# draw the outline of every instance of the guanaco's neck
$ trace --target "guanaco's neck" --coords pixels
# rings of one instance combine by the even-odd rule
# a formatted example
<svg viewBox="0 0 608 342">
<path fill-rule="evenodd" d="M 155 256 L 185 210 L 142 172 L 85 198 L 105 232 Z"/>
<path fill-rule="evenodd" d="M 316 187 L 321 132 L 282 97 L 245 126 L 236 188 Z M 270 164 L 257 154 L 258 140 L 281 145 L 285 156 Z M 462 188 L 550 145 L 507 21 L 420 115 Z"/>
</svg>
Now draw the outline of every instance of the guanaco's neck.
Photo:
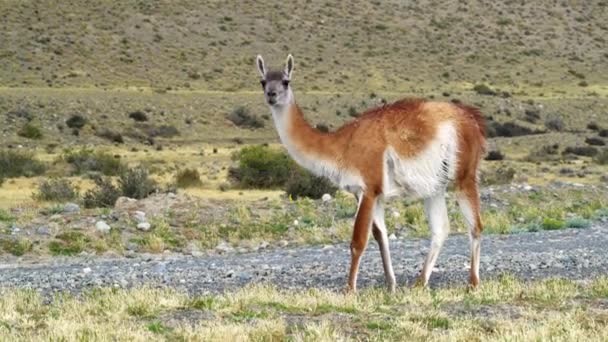
<svg viewBox="0 0 608 342">
<path fill-rule="evenodd" d="M 336 159 L 336 138 L 330 133 L 324 133 L 309 125 L 305 119 L 302 111 L 296 103 L 292 93 L 289 92 L 290 100 L 287 105 L 279 107 L 271 107 L 273 118 L 279 135 L 282 142 L 286 147 L 290 155 L 299 163 L 305 167 L 310 169 L 310 164 L 320 161 L 332 161 Z"/>
</svg>

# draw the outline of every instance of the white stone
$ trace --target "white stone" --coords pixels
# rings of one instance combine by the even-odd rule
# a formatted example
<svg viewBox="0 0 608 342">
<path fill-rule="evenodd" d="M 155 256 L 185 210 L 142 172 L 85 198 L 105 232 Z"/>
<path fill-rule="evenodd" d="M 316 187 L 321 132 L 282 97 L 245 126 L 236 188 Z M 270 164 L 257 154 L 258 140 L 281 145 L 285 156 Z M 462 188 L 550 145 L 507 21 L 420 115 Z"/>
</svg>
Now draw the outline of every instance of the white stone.
<svg viewBox="0 0 608 342">
<path fill-rule="evenodd" d="M 83 273 L 87 274 L 91 272 L 93 270 L 89 267 L 87 267 L 83 269 Z"/>
<path fill-rule="evenodd" d="M 148 222 L 141 222 L 137 224 L 137 229 L 139 230 L 146 231 L 150 230 L 151 226 L 152 225 Z"/>
<path fill-rule="evenodd" d="M 392 211 L 392 213 L 391 213 L 394 218 L 398 218 L 400 217 L 400 213 L 399 212 L 395 210 L 396 211 Z"/>
<path fill-rule="evenodd" d="M 395 234 L 392 234 L 388 236 L 388 239 L 391 240 L 396 240 L 397 238 Z"/>
<path fill-rule="evenodd" d="M 327 194 L 323 194 L 322 199 L 323 202 L 328 202 L 332 200 L 332 196 L 330 194 L 326 193 Z"/>
<path fill-rule="evenodd" d="M 107 233 L 110 231 L 111 227 L 104 221 L 98 221 L 95 225 L 96 230 L 102 233 Z"/>
<path fill-rule="evenodd" d="M 146 222 L 146 213 L 142 211 L 134 211 L 132 215 L 135 220 L 139 223 Z"/>
<path fill-rule="evenodd" d="M 63 211 L 66 213 L 75 213 L 80 211 L 80 206 L 74 203 L 67 203 L 64 207 Z"/>
<path fill-rule="evenodd" d="M 296 227 L 299 223 L 299 221 L 298 220 L 294 220 L 293 223 Z"/>
</svg>

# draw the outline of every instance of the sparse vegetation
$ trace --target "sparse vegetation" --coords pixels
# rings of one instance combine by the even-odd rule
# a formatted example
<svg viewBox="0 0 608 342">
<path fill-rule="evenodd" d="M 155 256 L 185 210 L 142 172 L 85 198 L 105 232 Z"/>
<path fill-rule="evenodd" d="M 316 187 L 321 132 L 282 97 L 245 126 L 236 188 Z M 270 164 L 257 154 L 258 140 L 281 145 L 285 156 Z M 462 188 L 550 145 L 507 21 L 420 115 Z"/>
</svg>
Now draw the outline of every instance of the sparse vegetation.
<svg viewBox="0 0 608 342">
<path fill-rule="evenodd" d="M 78 196 L 78 190 L 68 179 L 60 178 L 53 178 L 44 180 L 39 183 L 38 190 L 34 195 L 35 199 L 46 201 L 55 201 L 60 202 L 72 200 L 76 199 Z"/>
<path fill-rule="evenodd" d="M 75 114 L 69 117 L 66 121 L 66 126 L 73 129 L 77 129 L 78 130 L 83 128 L 87 122 L 86 118 L 84 116 L 77 114 Z"/>
<path fill-rule="evenodd" d="M 487 85 L 483 84 L 478 84 L 474 86 L 473 89 L 477 94 L 484 95 L 489 95 L 493 96 L 496 95 L 496 91 L 491 88 Z"/>
<path fill-rule="evenodd" d="M 490 150 L 485 158 L 485 160 L 490 161 L 497 161 L 502 160 L 506 157 L 505 156 L 500 150 L 492 150 L 491 152 Z"/>
<path fill-rule="evenodd" d="M 83 198 L 83 203 L 86 208 L 113 207 L 117 200 L 121 195 L 120 189 L 113 183 L 111 178 L 107 177 L 99 177 L 95 179 L 95 183 L 96 187 L 87 191 Z"/>
<path fill-rule="evenodd" d="M 157 191 L 158 189 L 157 183 L 150 177 L 149 172 L 146 168 L 140 166 L 135 168 L 124 171 L 119 175 L 119 180 L 118 180 L 122 195 L 130 198 L 139 199 L 144 198 Z"/>
<path fill-rule="evenodd" d="M 228 116 L 229 120 L 239 127 L 254 128 L 263 128 L 265 125 L 263 120 L 256 116 L 251 114 L 248 108 L 243 106 L 239 106 L 232 111 Z"/>
<path fill-rule="evenodd" d="M 24 137 L 30 139 L 35 139 L 37 140 L 42 138 L 43 136 L 42 130 L 38 126 L 31 122 L 27 122 L 17 133 L 19 136 Z"/>
<path fill-rule="evenodd" d="M 147 115 L 144 112 L 140 111 L 135 111 L 130 113 L 129 113 L 128 117 L 137 122 L 144 122 L 149 120 Z"/>
<path fill-rule="evenodd" d="M 73 167 L 72 174 L 79 175 L 90 173 L 100 173 L 109 176 L 114 176 L 120 174 L 125 168 L 120 159 L 103 151 L 96 151 L 89 149 L 83 149 L 77 150 L 70 150 L 65 152 L 62 157 L 62 159 Z"/>
<path fill-rule="evenodd" d="M 565 155 L 567 154 L 571 154 L 581 156 L 585 156 L 592 157 L 598 154 L 598 149 L 594 147 L 590 146 L 569 146 L 564 149 L 565 150 L 561 153 Z"/>
<path fill-rule="evenodd" d="M 24 151 L 6 150 L 0 150 L 0 178 L 24 177 L 31 177 L 43 174 L 47 168 L 45 164 L 33 158 L 32 154 Z"/>
<path fill-rule="evenodd" d="M 175 179 L 176 186 L 180 188 L 197 187 L 202 185 L 200 174 L 197 169 L 191 169 L 187 168 L 179 171 L 176 175 L 176 181 Z"/>
</svg>

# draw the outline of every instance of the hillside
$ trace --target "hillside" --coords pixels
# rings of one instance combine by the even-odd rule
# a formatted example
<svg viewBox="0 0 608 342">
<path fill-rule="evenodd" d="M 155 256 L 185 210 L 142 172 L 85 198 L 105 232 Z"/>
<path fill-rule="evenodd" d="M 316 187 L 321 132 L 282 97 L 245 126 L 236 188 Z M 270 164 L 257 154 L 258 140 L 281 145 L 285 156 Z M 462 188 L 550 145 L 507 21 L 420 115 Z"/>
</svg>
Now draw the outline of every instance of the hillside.
<svg viewBox="0 0 608 342">
<path fill-rule="evenodd" d="M 296 57 L 297 79 L 302 90 L 341 91 L 385 91 L 414 92 L 419 89 L 467 88 L 467 84 L 485 82 L 512 90 L 528 92 L 540 87 L 546 93 L 560 89 L 567 94 L 584 79 L 587 91 L 597 91 L 606 84 L 608 61 L 605 38 L 608 31 L 608 2 L 604 1 L 461 1 L 360 1 L 338 2 L 320 1 L 292 2 L 276 0 L 261 2 L 219 1 L 49 1 L 28 1 L 6 0 L 0 4 L 1 29 L 0 44 L 0 85 L 14 87 L 83 87 L 120 88 L 138 86 L 160 89 L 191 89 L 232 91 L 257 89 L 256 74 L 252 67 L 255 54 L 262 52 L 271 63 L 280 64 L 289 51 Z"/>
</svg>

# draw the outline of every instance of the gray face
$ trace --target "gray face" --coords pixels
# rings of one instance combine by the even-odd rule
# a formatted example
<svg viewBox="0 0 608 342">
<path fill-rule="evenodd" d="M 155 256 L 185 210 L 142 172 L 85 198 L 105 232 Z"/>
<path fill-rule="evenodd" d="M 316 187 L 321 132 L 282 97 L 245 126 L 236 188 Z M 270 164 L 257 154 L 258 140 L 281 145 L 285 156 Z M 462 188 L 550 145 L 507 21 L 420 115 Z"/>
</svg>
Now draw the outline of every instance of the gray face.
<svg viewBox="0 0 608 342">
<path fill-rule="evenodd" d="M 288 104 L 289 98 L 288 94 L 289 92 L 289 80 L 283 72 L 277 71 L 270 71 L 265 74 L 265 78 L 261 82 L 264 91 L 266 102 L 271 106 L 283 106 Z"/>
</svg>

